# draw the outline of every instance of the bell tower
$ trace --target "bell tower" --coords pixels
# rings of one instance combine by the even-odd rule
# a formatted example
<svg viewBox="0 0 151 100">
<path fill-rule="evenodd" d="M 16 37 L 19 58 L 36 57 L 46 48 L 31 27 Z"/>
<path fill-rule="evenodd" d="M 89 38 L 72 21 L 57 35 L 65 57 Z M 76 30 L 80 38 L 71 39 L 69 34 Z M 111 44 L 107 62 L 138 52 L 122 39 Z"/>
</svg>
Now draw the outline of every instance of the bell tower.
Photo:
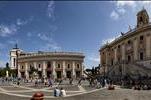
<svg viewBox="0 0 151 100">
<path fill-rule="evenodd" d="M 137 13 L 137 27 L 140 27 L 146 24 L 149 24 L 149 16 L 146 10 L 146 9 L 143 8 L 142 10 Z"/>
<path fill-rule="evenodd" d="M 10 51 L 10 68 L 12 69 L 16 69 L 17 67 L 17 60 L 20 53 L 21 53 L 21 49 L 18 48 L 17 44 L 15 44 L 15 47 L 11 50 Z"/>
</svg>

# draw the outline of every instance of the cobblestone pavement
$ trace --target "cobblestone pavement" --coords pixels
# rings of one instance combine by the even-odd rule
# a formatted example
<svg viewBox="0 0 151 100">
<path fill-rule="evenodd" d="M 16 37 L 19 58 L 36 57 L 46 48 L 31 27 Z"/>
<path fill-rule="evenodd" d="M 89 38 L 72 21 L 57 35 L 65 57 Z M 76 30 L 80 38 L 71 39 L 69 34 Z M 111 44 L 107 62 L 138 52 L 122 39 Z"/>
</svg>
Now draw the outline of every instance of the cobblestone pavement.
<svg viewBox="0 0 151 100">
<path fill-rule="evenodd" d="M 110 90 L 102 89 L 104 90 L 100 90 L 90 93 L 82 94 L 74 96 L 69 97 L 65 97 L 51 98 L 51 99 L 52 100 L 151 100 L 150 97 L 151 99 L 151 91 L 141 91 L 126 89 L 122 89 Z M 10 100 L 10 97 L 13 100 L 30 100 L 30 98 L 21 97 L 15 96 L 8 96 L 10 95 L 0 93 L 0 96 L 1 100 Z M 50 99 L 44 99 L 45 100 L 50 100 Z"/>
<path fill-rule="evenodd" d="M 67 93 L 67 96 L 65 97 L 57 97 L 57 98 L 53 96 L 53 90 L 55 86 L 54 87 L 50 87 L 42 86 L 41 84 L 40 88 L 37 88 L 32 85 L 34 84 L 23 84 L 20 86 L 15 85 L 15 84 L 10 83 L 8 84 L 1 84 L 0 87 L 0 100 L 11 100 L 9 99 L 16 100 L 30 100 L 31 97 L 35 92 L 40 91 L 45 94 L 45 99 L 43 100 L 151 100 L 151 90 L 144 90 L 137 91 L 139 90 L 126 89 L 122 89 L 118 87 L 117 86 L 115 90 L 108 90 L 104 88 L 98 89 L 89 87 L 87 83 L 85 83 L 81 86 L 74 85 L 64 84 L 60 85 L 60 87 L 64 87 Z"/>
</svg>

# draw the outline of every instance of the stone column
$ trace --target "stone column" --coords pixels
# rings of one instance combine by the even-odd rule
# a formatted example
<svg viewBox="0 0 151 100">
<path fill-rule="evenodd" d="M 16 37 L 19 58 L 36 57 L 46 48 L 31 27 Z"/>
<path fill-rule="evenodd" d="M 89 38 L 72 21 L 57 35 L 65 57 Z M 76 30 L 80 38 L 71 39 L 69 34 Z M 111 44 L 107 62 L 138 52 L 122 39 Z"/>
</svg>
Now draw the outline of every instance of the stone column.
<svg viewBox="0 0 151 100">
<path fill-rule="evenodd" d="M 125 44 L 123 44 L 122 47 L 122 59 L 124 62 L 125 58 Z"/>
<path fill-rule="evenodd" d="M 84 67 L 83 63 L 81 63 L 81 67 L 82 71 L 81 69 L 81 75 L 84 75 L 83 70 L 84 72 Z"/>
<path fill-rule="evenodd" d="M 53 66 L 52 64 L 53 68 L 53 75 L 54 79 L 57 78 L 55 68 L 56 70 L 56 62 L 54 61 L 52 62 Z"/>
<path fill-rule="evenodd" d="M 114 63 L 115 65 L 117 62 L 117 48 L 115 48 L 114 51 L 114 60 L 115 58 Z"/>
<path fill-rule="evenodd" d="M 125 43 L 123 43 L 122 46 L 122 75 L 125 75 L 125 62 L 126 64 L 125 60 L 126 61 L 125 53 L 126 49 L 125 51 L 126 47 L 125 49 Z"/>
<path fill-rule="evenodd" d="M 18 64 L 18 78 L 21 78 L 20 68 L 20 64 Z"/>
<path fill-rule="evenodd" d="M 43 67 L 42 72 L 44 77 L 46 77 L 46 63 L 47 62 L 43 61 Z"/>
<path fill-rule="evenodd" d="M 38 63 L 34 62 L 34 68 L 37 69 L 37 64 Z"/>
<path fill-rule="evenodd" d="M 28 63 L 25 63 L 25 73 L 26 79 L 29 79 L 28 67 Z"/>
<path fill-rule="evenodd" d="M 146 39 L 146 57 L 148 60 L 151 56 L 151 35 L 149 34 L 147 34 Z"/>
<path fill-rule="evenodd" d="M 66 69 L 65 61 L 63 61 L 63 75 L 65 79 L 66 77 L 66 72 L 65 67 Z"/>
<path fill-rule="evenodd" d="M 75 62 L 73 60 L 72 65 L 72 72 L 73 78 L 76 78 L 75 67 Z"/>
<path fill-rule="evenodd" d="M 138 60 L 138 41 L 136 37 L 134 40 L 133 48 L 134 52 L 134 61 Z"/>
</svg>

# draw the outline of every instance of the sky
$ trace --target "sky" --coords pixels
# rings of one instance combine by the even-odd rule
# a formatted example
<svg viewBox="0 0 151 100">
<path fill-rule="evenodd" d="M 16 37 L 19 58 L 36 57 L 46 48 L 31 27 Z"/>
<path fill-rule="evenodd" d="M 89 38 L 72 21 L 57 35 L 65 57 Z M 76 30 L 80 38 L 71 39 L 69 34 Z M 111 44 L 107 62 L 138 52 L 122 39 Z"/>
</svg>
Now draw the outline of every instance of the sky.
<svg viewBox="0 0 151 100">
<path fill-rule="evenodd" d="M 10 1 L 0 1 L 0 67 L 4 67 L 7 61 L 9 63 L 9 52 L 15 45 L 17 43 L 19 48 L 26 52 L 49 51 L 65 51 L 80 52 L 84 53 L 85 57 L 84 64 L 86 68 L 91 68 L 92 66 L 96 66 L 100 63 L 100 59 L 99 50 L 101 46 L 108 42 L 112 41 L 119 36 L 121 32 L 127 32 L 130 24 L 131 29 L 132 28 L 136 27 L 136 16 L 137 12 L 143 9 L 143 7 L 147 10 L 149 15 L 151 16 L 151 2 L 149 1 L 89 1 Z"/>
</svg>

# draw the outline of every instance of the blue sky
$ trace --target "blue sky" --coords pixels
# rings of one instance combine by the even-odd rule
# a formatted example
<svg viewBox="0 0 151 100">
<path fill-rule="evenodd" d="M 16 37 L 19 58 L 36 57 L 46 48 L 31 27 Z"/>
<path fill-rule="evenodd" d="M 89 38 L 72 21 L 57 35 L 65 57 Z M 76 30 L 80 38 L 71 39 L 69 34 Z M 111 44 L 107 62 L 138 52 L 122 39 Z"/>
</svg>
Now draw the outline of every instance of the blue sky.
<svg viewBox="0 0 151 100">
<path fill-rule="evenodd" d="M 93 1 L 95 2 L 89 1 L 23 1 L 14 1 L 10 2 L 6 1 L 1 1 L 0 4 L 0 68 L 7 62 L 9 62 L 9 51 L 14 47 L 15 43 L 18 43 L 19 47 L 25 51 L 30 52 L 37 52 L 38 50 L 47 51 L 68 51 L 83 52 L 85 55 L 85 66 L 88 67 L 97 66 L 100 60 L 99 57 L 99 49 L 104 43 L 109 42 L 113 40 L 120 35 L 120 32 L 124 32 L 128 31 L 129 24 L 133 29 L 136 24 L 136 16 L 137 12 L 143 8 L 146 8 L 151 17 L 151 2 L 147 1 L 139 2 L 141 1 Z"/>
</svg>

